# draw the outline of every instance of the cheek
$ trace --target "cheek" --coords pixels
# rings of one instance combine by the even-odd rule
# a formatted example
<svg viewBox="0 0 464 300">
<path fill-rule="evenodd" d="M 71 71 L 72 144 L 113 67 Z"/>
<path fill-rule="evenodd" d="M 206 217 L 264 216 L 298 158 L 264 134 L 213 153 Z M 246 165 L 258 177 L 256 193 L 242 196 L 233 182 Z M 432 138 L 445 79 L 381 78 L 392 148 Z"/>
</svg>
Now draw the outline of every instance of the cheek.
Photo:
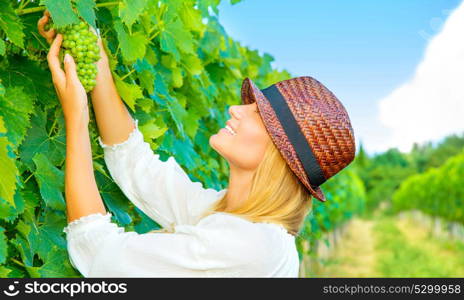
<svg viewBox="0 0 464 300">
<path fill-rule="evenodd" d="M 233 149 L 230 153 L 230 161 L 239 167 L 245 169 L 254 169 L 258 166 L 262 159 L 268 142 L 270 141 L 270 139 L 265 128 L 255 127 L 244 131 L 242 129 L 241 134 L 237 135 L 233 141 Z"/>
</svg>

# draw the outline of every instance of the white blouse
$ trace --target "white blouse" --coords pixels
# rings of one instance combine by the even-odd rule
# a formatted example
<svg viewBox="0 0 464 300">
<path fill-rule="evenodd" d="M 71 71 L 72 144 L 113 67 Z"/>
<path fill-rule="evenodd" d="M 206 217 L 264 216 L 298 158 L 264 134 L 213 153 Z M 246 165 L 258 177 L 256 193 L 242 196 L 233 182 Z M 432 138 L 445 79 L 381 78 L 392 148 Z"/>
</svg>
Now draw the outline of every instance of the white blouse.
<svg viewBox="0 0 464 300">
<path fill-rule="evenodd" d="M 204 188 L 201 182 L 192 182 L 174 158 L 170 157 L 164 162 L 159 159 L 159 155 L 154 153 L 138 128 L 138 120 L 134 119 L 135 128 L 126 141 L 112 146 L 105 145 L 98 136 L 99 145 L 104 149 L 105 162 L 113 179 L 130 201 L 147 215 L 172 233 L 159 232 L 139 234 L 135 232 L 125 232 L 124 228 L 111 221 L 112 213 L 94 213 L 70 222 L 64 229 L 71 264 L 85 277 L 281 277 L 298 277 L 299 261 L 294 236 L 290 234 L 280 225 L 269 223 L 255 223 L 229 213 L 215 213 L 204 218 L 200 217 L 213 203 L 223 196 L 227 189 L 217 191 L 210 188 Z"/>
</svg>

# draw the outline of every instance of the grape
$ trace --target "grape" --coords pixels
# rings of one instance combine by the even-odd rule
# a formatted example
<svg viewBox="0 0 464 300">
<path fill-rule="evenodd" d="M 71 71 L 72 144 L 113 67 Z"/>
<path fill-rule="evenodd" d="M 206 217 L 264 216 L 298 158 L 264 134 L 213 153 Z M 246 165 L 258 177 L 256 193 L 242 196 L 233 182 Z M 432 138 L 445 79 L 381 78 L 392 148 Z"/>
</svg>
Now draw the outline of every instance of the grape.
<svg viewBox="0 0 464 300">
<path fill-rule="evenodd" d="M 96 84 L 97 68 L 95 64 L 100 58 L 100 49 L 97 43 L 98 38 L 90 29 L 89 24 L 81 20 L 78 24 L 74 24 L 70 26 L 66 26 L 62 29 L 58 29 L 58 33 L 61 33 L 63 37 L 62 47 L 64 48 L 64 52 L 72 55 L 76 63 L 78 77 L 87 92 L 89 92 L 94 88 Z"/>
</svg>

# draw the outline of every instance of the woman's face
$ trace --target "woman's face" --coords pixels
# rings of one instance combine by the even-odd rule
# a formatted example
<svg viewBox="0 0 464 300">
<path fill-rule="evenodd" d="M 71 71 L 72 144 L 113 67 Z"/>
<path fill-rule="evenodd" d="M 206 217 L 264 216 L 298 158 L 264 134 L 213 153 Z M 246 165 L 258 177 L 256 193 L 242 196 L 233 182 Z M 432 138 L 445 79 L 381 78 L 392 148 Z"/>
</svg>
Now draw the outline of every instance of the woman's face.
<svg viewBox="0 0 464 300">
<path fill-rule="evenodd" d="M 272 142 L 259 113 L 256 102 L 251 104 L 237 105 L 230 106 L 229 111 L 231 117 L 218 132 L 210 137 L 209 142 L 210 146 L 214 149 L 229 162 L 229 164 L 241 169 L 250 170 L 256 169 L 263 157 L 268 143 Z M 229 125 L 236 134 L 230 133 L 224 126 Z"/>
</svg>

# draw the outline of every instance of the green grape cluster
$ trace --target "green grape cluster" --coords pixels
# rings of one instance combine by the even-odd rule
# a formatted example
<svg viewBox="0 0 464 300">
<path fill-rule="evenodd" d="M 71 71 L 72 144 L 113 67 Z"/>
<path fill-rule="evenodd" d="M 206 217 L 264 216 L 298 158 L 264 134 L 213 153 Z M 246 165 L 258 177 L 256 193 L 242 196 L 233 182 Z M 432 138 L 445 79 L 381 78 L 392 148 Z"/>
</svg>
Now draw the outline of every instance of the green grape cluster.
<svg viewBox="0 0 464 300">
<path fill-rule="evenodd" d="M 77 65 L 77 71 L 79 79 L 87 92 L 89 92 L 94 88 L 96 84 L 97 68 L 95 63 L 100 59 L 100 49 L 97 43 L 97 36 L 90 30 L 90 26 L 85 22 L 81 21 L 79 24 L 70 25 L 58 31 L 63 36 L 62 45 L 64 49 L 64 54 L 68 53 L 73 57 Z"/>
</svg>

